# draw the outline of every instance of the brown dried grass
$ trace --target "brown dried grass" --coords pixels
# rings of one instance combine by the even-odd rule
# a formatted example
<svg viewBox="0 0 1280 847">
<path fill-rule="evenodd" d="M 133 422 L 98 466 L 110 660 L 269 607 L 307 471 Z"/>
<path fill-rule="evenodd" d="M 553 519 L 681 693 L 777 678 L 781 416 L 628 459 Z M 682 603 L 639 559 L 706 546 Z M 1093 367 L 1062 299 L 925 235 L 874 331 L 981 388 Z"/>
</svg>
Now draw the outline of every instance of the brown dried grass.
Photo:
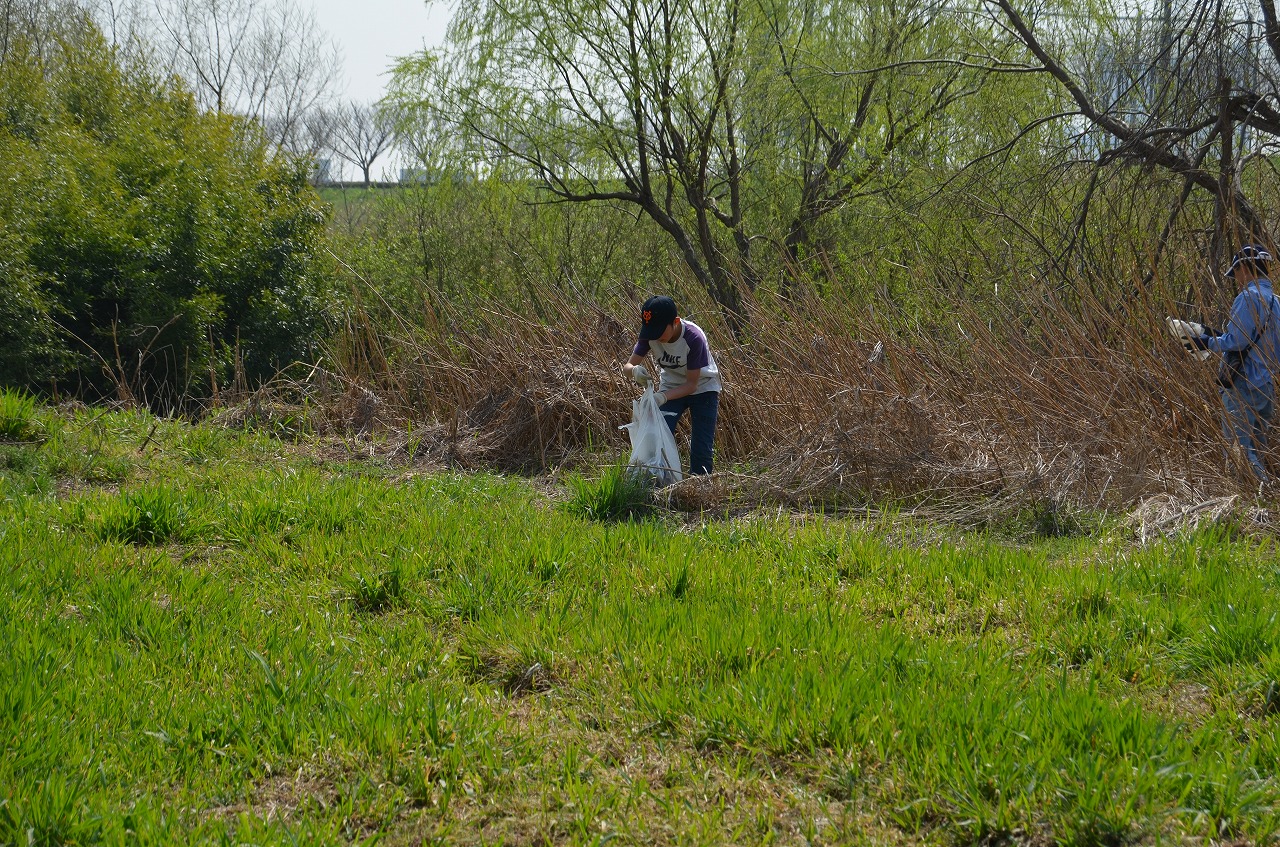
<svg viewBox="0 0 1280 847">
<path fill-rule="evenodd" d="M 886 297 L 858 304 L 815 298 L 797 302 L 764 295 L 751 304 L 752 338 L 734 344 L 710 303 L 684 294 L 685 311 L 707 330 L 726 382 L 717 441 L 718 466 L 736 472 L 687 484 L 667 497 L 675 507 L 695 509 L 767 502 L 804 506 L 887 500 L 960 504 L 1003 499 L 1052 503 L 1094 509 L 1126 509 L 1158 495 L 1191 501 L 1258 492 L 1220 434 L 1212 363 L 1193 362 L 1165 332 L 1162 317 L 1182 311 L 1167 297 L 1141 292 L 1116 311 L 1088 295 L 1073 293 L 1069 307 L 1060 294 L 1031 284 L 1020 298 L 977 305 L 934 298 L 932 325 L 922 325 Z M 634 389 L 618 371 L 635 339 L 624 310 L 548 291 L 533 294 L 529 310 L 489 307 L 463 313 L 449 304 L 430 300 L 416 319 L 378 328 L 359 309 L 333 342 L 333 371 L 314 372 L 305 387 L 336 428 L 416 428 L 421 454 L 464 467 L 535 473 L 568 465 L 596 452 L 624 452 L 627 439 L 617 428 L 627 421 Z M 1218 293 L 1218 314 L 1229 301 L 1230 291 Z"/>
</svg>

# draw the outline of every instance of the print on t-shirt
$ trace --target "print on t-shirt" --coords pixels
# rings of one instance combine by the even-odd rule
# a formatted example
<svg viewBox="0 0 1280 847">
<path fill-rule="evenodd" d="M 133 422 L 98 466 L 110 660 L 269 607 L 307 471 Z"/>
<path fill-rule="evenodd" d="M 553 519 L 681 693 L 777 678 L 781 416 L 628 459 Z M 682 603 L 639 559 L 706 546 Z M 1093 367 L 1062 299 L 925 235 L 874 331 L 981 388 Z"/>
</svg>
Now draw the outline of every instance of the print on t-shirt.
<svg viewBox="0 0 1280 847">
<path fill-rule="evenodd" d="M 704 332 L 698 326 L 687 320 L 681 320 L 681 333 L 676 339 L 668 343 L 640 339 L 634 347 L 634 355 L 641 356 L 651 353 L 660 369 L 659 389 L 665 391 L 684 384 L 691 369 L 699 372 L 698 385 L 694 393 L 700 393 L 723 390 L 719 373 Z"/>
</svg>

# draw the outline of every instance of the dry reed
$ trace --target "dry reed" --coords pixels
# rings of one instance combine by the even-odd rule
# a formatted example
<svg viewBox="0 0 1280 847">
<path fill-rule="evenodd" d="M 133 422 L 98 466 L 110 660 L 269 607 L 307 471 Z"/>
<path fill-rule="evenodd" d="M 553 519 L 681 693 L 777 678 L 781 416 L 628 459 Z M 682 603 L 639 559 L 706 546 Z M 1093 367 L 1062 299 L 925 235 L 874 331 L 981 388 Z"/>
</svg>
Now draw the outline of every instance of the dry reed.
<svg viewBox="0 0 1280 847">
<path fill-rule="evenodd" d="M 1123 510 L 1158 496 L 1186 502 L 1258 493 L 1242 464 L 1222 437 L 1211 363 L 1194 362 L 1164 331 L 1163 316 L 1180 311 L 1171 299 L 1139 290 L 1117 309 L 1074 291 L 1069 306 L 1060 293 L 1031 283 L 1019 297 L 974 305 L 958 301 L 934 303 L 932 325 L 919 326 L 887 298 L 857 304 L 814 298 L 798 302 L 764 295 L 752 303 L 751 338 L 734 344 L 709 302 L 683 294 L 684 309 L 708 331 L 725 380 L 717 442 L 717 465 L 736 472 L 685 486 L 668 498 L 683 509 L 765 501 L 801 505 L 899 500 L 960 504 L 1004 500 Z M 538 320 L 517 309 L 486 307 L 462 313 L 446 302 L 429 300 L 422 315 L 378 328 L 358 309 L 332 345 L 333 368 L 304 386 L 335 427 L 366 430 L 376 425 L 418 433 L 414 454 L 467 467 L 538 473 L 600 452 L 620 453 L 633 390 L 618 372 L 634 341 L 633 323 L 622 310 L 548 291 L 538 298 Z M 1231 292 L 1221 292 L 1203 312 L 1223 311 Z"/>
</svg>

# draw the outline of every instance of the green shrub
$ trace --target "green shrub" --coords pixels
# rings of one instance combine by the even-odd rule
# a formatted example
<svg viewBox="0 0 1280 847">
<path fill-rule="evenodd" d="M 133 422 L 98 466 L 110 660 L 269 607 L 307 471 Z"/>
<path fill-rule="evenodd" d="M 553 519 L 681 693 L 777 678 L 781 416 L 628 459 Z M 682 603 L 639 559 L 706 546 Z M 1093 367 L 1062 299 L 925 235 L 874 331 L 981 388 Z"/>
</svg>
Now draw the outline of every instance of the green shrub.
<svg viewBox="0 0 1280 847">
<path fill-rule="evenodd" d="M 606 470 L 599 480 L 591 480 L 578 476 L 569 478 L 570 498 L 565 507 L 570 513 L 593 520 L 608 521 L 621 521 L 643 516 L 652 511 L 651 491 L 647 480 L 622 465 L 615 465 Z"/>
<path fill-rule="evenodd" d="M 307 165 L 275 150 L 256 123 L 200 111 L 180 79 L 155 74 L 144 59 L 114 50 L 94 24 L 81 20 L 48 37 L 52 57 L 12 50 L 0 66 L 0 158 L 6 164 L 6 188 L 0 198 L 0 378 L 0 383 L 43 388 L 60 380 L 74 382 L 88 395 L 129 396 L 166 410 L 240 374 L 252 384 L 313 353 L 329 298 L 324 207 L 306 181 Z"/>
</svg>

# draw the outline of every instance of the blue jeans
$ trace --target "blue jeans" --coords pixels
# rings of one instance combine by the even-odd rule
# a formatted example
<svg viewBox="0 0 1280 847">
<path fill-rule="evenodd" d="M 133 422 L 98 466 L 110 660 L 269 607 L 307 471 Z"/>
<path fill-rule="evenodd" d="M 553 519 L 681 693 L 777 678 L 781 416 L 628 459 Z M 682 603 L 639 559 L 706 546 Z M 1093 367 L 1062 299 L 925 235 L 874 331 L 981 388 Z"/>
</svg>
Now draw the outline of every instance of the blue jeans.
<svg viewBox="0 0 1280 847">
<path fill-rule="evenodd" d="M 673 435 L 684 410 L 689 409 L 691 431 L 690 458 L 690 475 L 707 474 L 712 473 L 715 432 L 718 410 L 719 392 L 703 392 L 671 400 L 663 404 L 660 408 L 664 415 L 666 421 Z"/>
<path fill-rule="evenodd" d="M 1249 464 L 1260 481 L 1268 481 L 1268 476 L 1260 452 L 1267 448 L 1267 433 L 1274 411 L 1272 385 L 1261 389 L 1241 379 L 1231 389 L 1221 388 L 1220 395 L 1224 408 L 1223 431 L 1228 439 L 1234 438 L 1240 445 Z"/>
</svg>

